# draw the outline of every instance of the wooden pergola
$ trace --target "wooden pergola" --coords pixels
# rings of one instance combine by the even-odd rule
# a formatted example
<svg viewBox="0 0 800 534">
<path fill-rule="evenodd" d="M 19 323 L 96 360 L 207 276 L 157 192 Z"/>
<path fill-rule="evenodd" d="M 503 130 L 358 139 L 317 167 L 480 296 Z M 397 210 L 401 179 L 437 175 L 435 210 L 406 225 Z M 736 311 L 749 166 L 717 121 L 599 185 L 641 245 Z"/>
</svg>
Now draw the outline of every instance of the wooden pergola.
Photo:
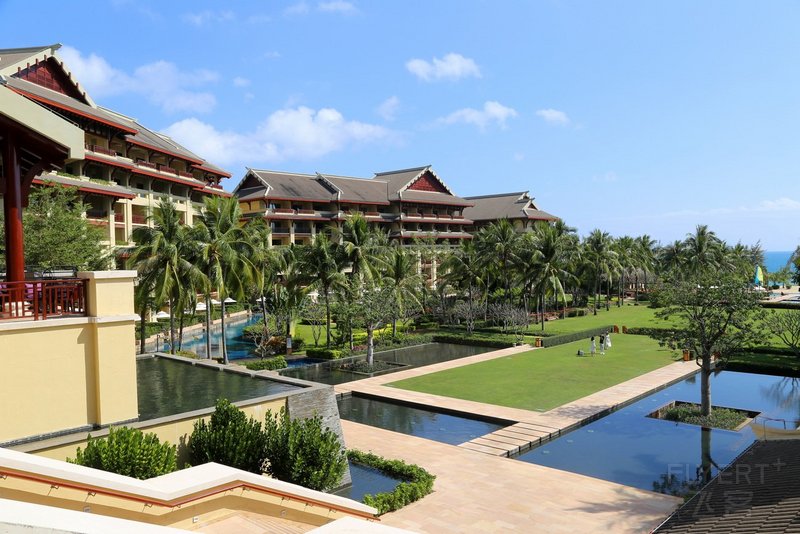
<svg viewBox="0 0 800 534">
<path fill-rule="evenodd" d="M 27 201 L 33 179 L 42 172 L 62 167 L 68 159 L 83 159 L 84 135 L 81 129 L 45 108 L 15 93 L 3 85 L 0 75 L 0 155 L 2 159 L 2 172 L 0 176 L 0 192 L 3 196 L 6 268 L 6 282 L 19 282 L 25 280 L 24 239 L 22 221 L 22 213 Z"/>
</svg>

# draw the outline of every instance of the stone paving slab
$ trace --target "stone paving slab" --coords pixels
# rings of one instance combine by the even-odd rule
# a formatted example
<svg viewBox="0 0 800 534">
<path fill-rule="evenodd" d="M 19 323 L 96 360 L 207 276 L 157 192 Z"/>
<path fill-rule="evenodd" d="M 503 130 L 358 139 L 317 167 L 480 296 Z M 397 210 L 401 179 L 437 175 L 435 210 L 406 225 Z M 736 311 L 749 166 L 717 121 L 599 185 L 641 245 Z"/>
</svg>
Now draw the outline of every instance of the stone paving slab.
<svg viewBox="0 0 800 534">
<path fill-rule="evenodd" d="M 382 516 L 383 524 L 423 533 L 443 533 L 543 532 L 550 533 L 596 532 L 620 534 L 649 532 L 681 503 L 681 499 L 645 491 L 593 478 L 514 460 L 385 430 L 348 421 L 341 421 L 347 446 L 420 465 L 437 476 L 432 494 L 398 511 Z"/>
</svg>

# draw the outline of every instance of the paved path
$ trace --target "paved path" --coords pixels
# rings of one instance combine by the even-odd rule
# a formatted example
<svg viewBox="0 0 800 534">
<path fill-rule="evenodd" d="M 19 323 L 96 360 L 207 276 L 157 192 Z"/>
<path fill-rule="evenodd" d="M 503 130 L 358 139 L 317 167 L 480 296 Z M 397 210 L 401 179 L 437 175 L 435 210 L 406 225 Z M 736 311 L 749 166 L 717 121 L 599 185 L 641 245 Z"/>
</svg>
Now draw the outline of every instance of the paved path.
<svg viewBox="0 0 800 534">
<path fill-rule="evenodd" d="M 420 465 L 437 476 L 432 494 L 398 511 L 382 516 L 382 524 L 424 533 L 454 533 L 533 532 L 559 533 L 592 532 L 620 534 L 648 532 L 660 523 L 683 500 L 580 475 L 474 451 L 343 420 L 342 424 L 347 446 Z"/>
<path fill-rule="evenodd" d="M 355 392 L 487 417 L 508 421 L 509 425 L 500 430 L 465 443 L 461 447 L 493 455 L 506 456 L 528 449 L 587 422 L 603 416 L 621 405 L 637 399 L 656 389 L 674 383 L 697 371 L 697 366 L 692 362 L 676 362 L 546 412 L 540 412 L 493 405 L 389 387 L 384 384 L 438 371 L 512 355 L 528 351 L 531 347 L 515 347 L 432 365 L 407 370 L 334 386 L 337 394 Z"/>
</svg>

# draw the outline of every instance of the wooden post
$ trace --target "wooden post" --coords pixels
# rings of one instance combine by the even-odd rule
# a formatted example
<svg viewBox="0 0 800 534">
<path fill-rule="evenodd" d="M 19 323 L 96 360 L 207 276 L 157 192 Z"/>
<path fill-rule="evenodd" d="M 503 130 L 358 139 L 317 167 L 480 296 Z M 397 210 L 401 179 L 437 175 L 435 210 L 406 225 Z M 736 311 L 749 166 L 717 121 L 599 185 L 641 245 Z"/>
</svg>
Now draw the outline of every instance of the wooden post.
<svg viewBox="0 0 800 534">
<path fill-rule="evenodd" d="M 3 148 L 3 156 L 5 187 L 4 201 L 5 219 L 6 274 L 6 280 L 10 282 L 16 282 L 25 280 L 24 259 L 24 248 L 22 218 L 22 204 L 21 181 L 18 157 L 14 137 L 6 137 Z"/>
</svg>

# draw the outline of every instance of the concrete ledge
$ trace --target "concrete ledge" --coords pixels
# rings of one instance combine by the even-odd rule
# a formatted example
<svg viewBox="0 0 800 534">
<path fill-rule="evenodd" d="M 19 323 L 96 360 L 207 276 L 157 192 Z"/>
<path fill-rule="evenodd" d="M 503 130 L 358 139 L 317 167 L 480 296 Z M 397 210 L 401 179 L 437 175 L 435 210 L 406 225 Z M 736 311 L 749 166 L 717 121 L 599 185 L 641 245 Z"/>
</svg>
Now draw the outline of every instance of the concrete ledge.
<svg viewBox="0 0 800 534">
<path fill-rule="evenodd" d="M 115 270 L 113 271 L 82 271 L 77 273 L 77 277 L 80 279 L 95 280 L 99 280 L 118 279 L 122 280 L 135 279 L 138 273 L 134 270 Z"/>
</svg>

